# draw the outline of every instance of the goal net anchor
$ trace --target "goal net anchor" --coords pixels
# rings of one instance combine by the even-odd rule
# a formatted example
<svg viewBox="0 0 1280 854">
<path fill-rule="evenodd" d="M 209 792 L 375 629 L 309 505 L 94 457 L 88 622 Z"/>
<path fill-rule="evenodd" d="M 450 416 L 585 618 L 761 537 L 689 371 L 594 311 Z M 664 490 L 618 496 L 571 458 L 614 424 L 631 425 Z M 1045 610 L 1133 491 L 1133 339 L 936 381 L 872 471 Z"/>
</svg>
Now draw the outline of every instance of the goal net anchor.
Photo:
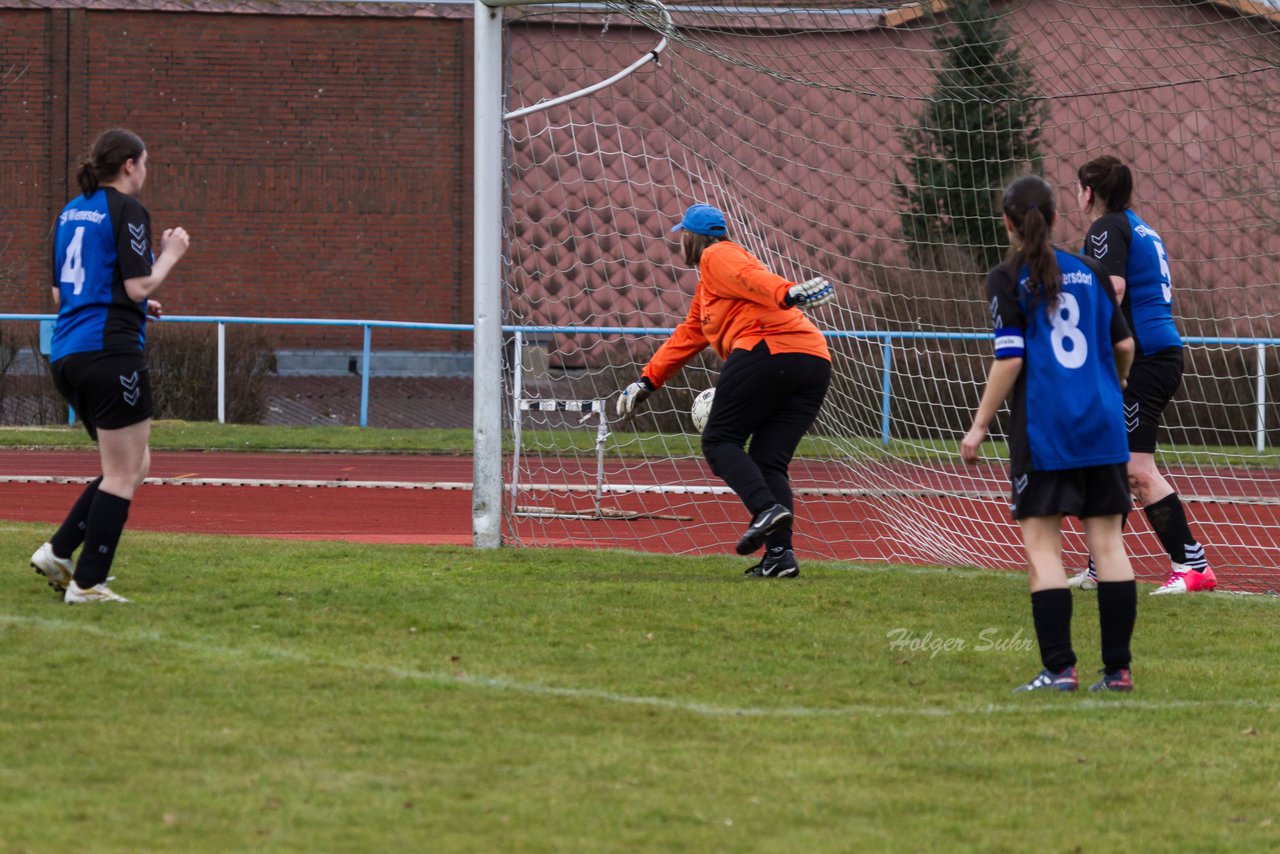
<svg viewBox="0 0 1280 854">
<path fill-rule="evenodd" d="M 515 403 L 513 425 L 513 471 L 510 485 L 512 514 L 521 517 L 599 520 L 630 520 L 653 519 L 676 521 L 692 521 L 692 516 L 635 511 L 604 507 L 603 500 L 606 493 L 626 493 L 634 490 L 607 486 L 605 479 L 604 451 L 610 434 L 607 416 L 608 399 L 567 400 L 518 397 Z M 596 417 L 595 462 L 594 483 L 589 487 L 578 484 L 531 483 L 523 486 L 525 490 L 536 491 L 576 493 L 590 489 L 593 503 L 592 511 L 563 510 L 553 507 L 519 506 L 519 492 L 522 487 L 519 479 L 524 414 L 533 412 L 548 413 L 583 413 L 576 423 L 583 426 Z"/>
</svg>

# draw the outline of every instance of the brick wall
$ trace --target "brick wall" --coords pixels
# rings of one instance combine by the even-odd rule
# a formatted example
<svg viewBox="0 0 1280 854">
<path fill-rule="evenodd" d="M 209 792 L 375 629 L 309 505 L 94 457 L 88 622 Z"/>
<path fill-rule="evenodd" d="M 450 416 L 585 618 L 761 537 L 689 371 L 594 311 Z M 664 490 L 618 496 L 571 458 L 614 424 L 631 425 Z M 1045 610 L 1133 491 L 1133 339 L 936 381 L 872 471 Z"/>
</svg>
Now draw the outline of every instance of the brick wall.
<svg viewBox="0 0 1280 854">
<path fill-rule="evenodd" d="M 6 311 L 34 311 L 47 309 L 48 263 L 37 264 L 44 259 L 45 239 L 53 220 L 48 201 L 56 169 L 50 152 L 60 134 L 65 136 L 65 122 L 54 123 L 55 104 L 51 101 L 52 47 L 46 21 L 49 13 L 0 11 L 0 303 Z"/>
<path fill-rule="evenodd" d="M 16 266 L 22 289 L 3 298 L 10 311 L 44 307 L 48 224 L 74 186 L 68 170 L 102 128 L 120 124 L 138 132 L 148 142 L 150 174 L 143 196 L 157 230 L 182 224 L 192 235 L 192 248 L 160 294 L 171 313 L 370 318 L 469 323 L 471 316 L 470 199 L 471 38 L 469 21 L 452 19 L 0 9 L 0 74 L 20 56 L 26 67 L 0 94 L 0 214 L 10 241 L 3 258 Z M 414 349 L 470 349 L 470 335 L 378 332 L 374 346 Z M 282 346 L 358 347 L 360 332 L 275 329 Z"/>
</svg>

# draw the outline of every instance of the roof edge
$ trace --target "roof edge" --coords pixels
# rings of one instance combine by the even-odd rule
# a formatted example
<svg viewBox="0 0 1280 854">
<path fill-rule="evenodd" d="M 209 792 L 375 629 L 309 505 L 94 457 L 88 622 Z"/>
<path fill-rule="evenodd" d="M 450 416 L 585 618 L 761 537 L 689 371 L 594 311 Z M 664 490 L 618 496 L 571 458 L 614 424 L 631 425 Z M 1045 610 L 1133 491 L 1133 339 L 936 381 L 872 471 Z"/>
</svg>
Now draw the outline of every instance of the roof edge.
<svg viewBox="0 0 1280 854">
<path fill-rule="evenodd" d="M 473 4 L 468 0 L 198 0 L 0 0 L 0 9 L 114 11 L 278 15 L 299 16 L 472 18 Z"/>
</svg>

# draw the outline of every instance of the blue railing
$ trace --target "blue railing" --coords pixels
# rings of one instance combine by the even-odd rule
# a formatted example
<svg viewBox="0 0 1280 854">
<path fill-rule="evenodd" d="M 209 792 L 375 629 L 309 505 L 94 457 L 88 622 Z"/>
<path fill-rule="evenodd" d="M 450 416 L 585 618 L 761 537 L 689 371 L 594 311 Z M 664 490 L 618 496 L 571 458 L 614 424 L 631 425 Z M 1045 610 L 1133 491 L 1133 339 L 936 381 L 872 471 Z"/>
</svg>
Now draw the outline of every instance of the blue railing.
<svg viewBox="0 0 1280 854">
<path fill-rule="evenodd" d="M 441 332 L 473 332 L 474 324 L 348 319 L 244 317 L 212 315 L 166 316 L 161 323 L 211 323 L 217 325 L 218 421 L 225 422 L 225 329 L 228 324 L 337 327 L 360 328 L 362 332 L 360 427 L 368 426 L 369 384 L 373 329 L 396 329 Z M 893 356 L 894 342 L 901 340 L 967 340 L 990 341 L 990 333 L 854 330 L 824 330 L 823 334 L 830 339 L 880 340 L 882 353 L 881 443 L 888 444 L 890 440 Z M 1254 347 L 1257 355 L 1255 376 L 1256 414 L 1255 447 L 1259 453 L 1265 448 L 1266 348 L 1280 346 L 1280 338 L 1189 336 L 1182 340 L 1189 345 Z M 503 325 L 503 333 L 525 336 L 548 336 L 562 334 L 669 336 L 674 332 L 674 327 L 566 326 Z M 34 321 L 42 323 L 41 350 L 47 355 L 49 335 L 56 316 L 47 314 L 0 313 L 0 321 Z"/>
<path fill-rule="evenodd" d="M 217 325 L 217 383 L 217 416 L 220 423 L 225 422 L 225 331 L 227 324 L 301 326 L 356 327 L 362 328 L 363 340 L 361 371 L 360 427 L 368 427 L 370 360 L 372 349 L 372 332 L 373 328 L 434 331 L 471 332 L 475 327 L 471 324 L 427 323 L 417 322 L 347 319 L 277 318 L 191 315 L 187 316 L 166 315 L 159 323 L 212 323 Z M 41 321 L 41 353 L 49 354 L 49 338 L 56 316 L 45 314 L 0 314 L 0 321 Z"/>
<path fill-rule="evenodd" d="M 886 446 L 890 441 L 893 355 L 894 342 L 900 340 L 964 340 L 991 341 L 991 333 L 858 330 L 823 330 L 823 335 L 830 339 L 878 340 L 882 342 L 881 425 L 881 443 Z M 1266 348 L 1280 345 L 1280 337 L 1241 337 L 1183 336 L 1185 345 L 1206 345 L 1254 347 L 1257 355 L 1255 378 L 1255 449 L 1260 453 L 1265 449 L 1266 359 Z M 642 328 L 606 326 L 554 327 L 511 326 L 504 327 L 504 331 L 543 335 L 572 333 L 606 335 L 671 335 L 675 328 Z"/>
</svg>

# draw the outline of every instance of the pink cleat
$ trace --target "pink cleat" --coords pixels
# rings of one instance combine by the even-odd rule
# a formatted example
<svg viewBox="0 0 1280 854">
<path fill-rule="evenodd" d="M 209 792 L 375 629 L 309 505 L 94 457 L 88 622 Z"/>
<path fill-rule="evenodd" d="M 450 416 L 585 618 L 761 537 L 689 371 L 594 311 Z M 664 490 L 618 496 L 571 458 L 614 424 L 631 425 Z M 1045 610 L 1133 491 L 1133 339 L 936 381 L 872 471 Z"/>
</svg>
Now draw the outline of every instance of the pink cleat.
<svg viewBox="0 0 1280 854">
<path fill-rule="evenodd" d="M 1190 569 L 1181 564 L 1173 564 L 1173 570 L 1163 585 L 1153 591 L 1150 595 L 1178 595 L 1192 592 L 1213 591 L 1217 586 L 1216 576 L 1211 569 L 1207 567 L 1202 571 Z"/>
</svg>

